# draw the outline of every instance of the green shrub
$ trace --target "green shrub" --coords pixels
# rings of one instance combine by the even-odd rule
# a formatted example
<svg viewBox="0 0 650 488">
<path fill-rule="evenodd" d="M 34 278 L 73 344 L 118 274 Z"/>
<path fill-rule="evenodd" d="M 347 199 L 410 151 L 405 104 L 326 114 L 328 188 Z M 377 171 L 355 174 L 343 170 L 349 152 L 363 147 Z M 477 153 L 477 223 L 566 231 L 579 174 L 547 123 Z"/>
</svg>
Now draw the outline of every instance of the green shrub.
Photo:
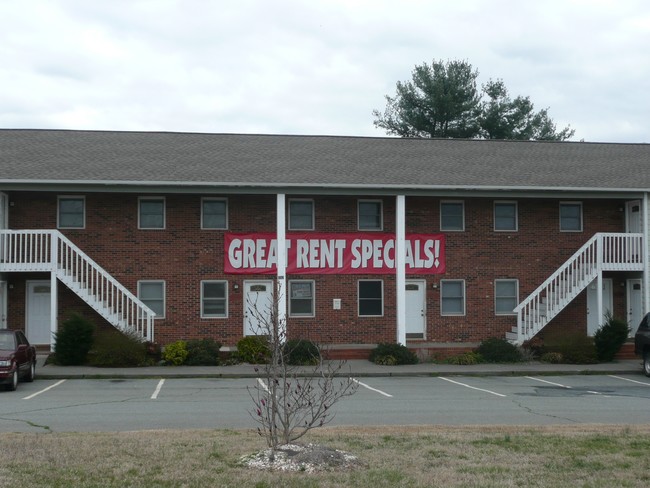
<svg viewBox="0 0 650 488">
<path fill-rule="evenodd" d="M 508 363 L 521 362 L 523 359 L 520 351 L 517 346 L 513 345 L 504 338 L 491 338 L 482 342 L 477 349 L 476 352 L 481 355 L 484 361 L 490 363 Z"/>
<path fill-rule="evenodd" d="M 100 331 L 96 336 L 93 347 L 88 356 L 89 362 L 92 366 L 103 367 L 134 367 L 147 365 L 149 363 L 147 353 L 147 344 L 143 342 L 137 334 L 128 332 L 122 333 L 116 330 Z"/>
<path fill-rule="evenodd" d="M 606 321 L 597 331 L 594 336 L 594 343 L 598 360 L 606 362 L 612 361 L 616 354 L 627 339 L 630 331 L 627 322 L 619 318 L 615 318 L 608 312 L 606 317 Z"/>
<path fill-rule="evenodd" d="M 290 365 L 314 365 L 318 364 L 320 357 L 320 351 L 317 345 L 308 340 L 293 339 L 286 342 L 283 347 L 284 361 Z"/>
<path fill-rule="evenodd" d="M 63 322 L 59 331 L 55 335 L 56 340 L 55 347 L 55 359 L 57 364 L 64 365 L 80 365 L 85 363 L 88 354 L 93 344 L 95 326 L 93 322 L 78 314 L 72 314 L 70 318 Z"/>
<path fill-rule="evenodd" d="M 191 340 L 187 342 L 187 350 L 188 354 L 184 364 L 189 365 L 199 365 L 214 366 L 219 364 L 219 352 L 222 344 L 214 340 L 205 338 L 207 339 L 195 340 Z"/>
<path fill-rule="evenodd" d="M 376 356 L 374 359 L 374 363 L 378 365 L 383 365 L 392 366 L 397 364 L 397 360 L 394 356 L 390 355 L 382 355 L 380 356 Z"/>
<path fill-rule="evenodd" d="M 267 338 L 263 336 L 247 336 L 239 340 L 237 344 L 237 355 L 242 362 L 253 364 L 257 364 L 268 363 L 270 356 L 270 351 Z"/>
<path fill-rule="evenodd" d="M 484 362 L 483 357 L 479 353 L 471 351 L 473 352 L 467 352 L 460 354 L 448 357 L 444 362 L 448 364 L 459 365 L 471 365 L 478 364 Z"/>
<path fill-rule="evenodd" d="M 557 364 L 563 363 L 564 359 L 561 353 L 557 352 L 549 352 L 542 354 L 540 358 L 540 361 L 548 363 Z"/>
<path fill-rule="evenodd" d="M 163 360 L 175 366 L 179 366 L 183 364 L 187 358 L 188 354 L 187 345 L 186 341 L 179 340 L 165 346 L 162 356 Z"/>
<path fill-rule="evenodd" d="M 406 346 L 395 343 L 380 343 L 376 348 L 371 351 L 369 358 L 370 361 L 379 364 L 376 359 L 384 357 L 391 356 L 395 359 L 395 365 L 416 364 L 418 363 L 418 358 L 416 354 L 409 350 Z"/>
<path fill-rule="evenodd" d="M 544 354 L 551 352 L 559 353 L 563 358 L 563 362 L 571 364 L 592 364 L 597 362 L 596 352 L 593 339 L 582 333 L 576 332 L 564 333 L 560 336 L 545 339 Z"/>
</svg>

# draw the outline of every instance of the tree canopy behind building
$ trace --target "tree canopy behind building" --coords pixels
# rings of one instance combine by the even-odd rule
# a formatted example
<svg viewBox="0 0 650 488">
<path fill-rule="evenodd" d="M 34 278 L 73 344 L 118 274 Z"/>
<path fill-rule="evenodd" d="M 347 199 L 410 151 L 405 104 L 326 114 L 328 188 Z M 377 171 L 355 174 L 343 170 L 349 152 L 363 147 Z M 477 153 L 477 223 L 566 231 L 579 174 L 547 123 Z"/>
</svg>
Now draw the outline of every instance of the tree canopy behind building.
<svg viewBox="0 0 650 488">
<path fill-rule="evenodd" d="M 568 126 L 558 132 L 554 121 L 548 116 L 548 108 L 536 112 L 529 97 L 518 96 L 512 100 L 503 81 L 491 79 L 478 90 L 477 84 L 478 72 L 466 61 L 453 60 L 445 62 L 435 60 L 430 64 L 424 63 L 414 68 L 411 80 L 405 82 L 397 81 L 395 97 L 386 96 L 387 103 L 383 113 L 378 110 L 373 111 L 375 127 L 384 129 L 388 134 L 405 137 L 474 138 L 496 139 L 551 140 L 563 141 L 573 136 L 575 131 Z"/>
</svg>

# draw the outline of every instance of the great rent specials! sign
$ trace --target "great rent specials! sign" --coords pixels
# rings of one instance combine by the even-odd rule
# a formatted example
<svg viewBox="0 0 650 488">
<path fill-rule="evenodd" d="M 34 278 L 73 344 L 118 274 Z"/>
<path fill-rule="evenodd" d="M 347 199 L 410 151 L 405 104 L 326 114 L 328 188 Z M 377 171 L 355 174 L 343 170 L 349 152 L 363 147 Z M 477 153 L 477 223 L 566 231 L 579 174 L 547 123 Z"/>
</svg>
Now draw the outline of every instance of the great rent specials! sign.
<svg viewBox="0 0 650 488">
<path fill-rule="evenodd" d="M 391 274 L 395 272 L 395 235 L 385 233 L 298 233 L 290 232 L 286 234 L 287 274 Z M 266 233 L 237 234 L 228 232 L 225 236 L 225 272 L 236 274 L 275 274 L 277 262 L 277 240 L 275 234 Z M 406 239 L 405 252 L 406 272 L 410 274 L 440 274 L 445 272 L 445 240 L 443 234 L 407 234 Z"/>
</svg>

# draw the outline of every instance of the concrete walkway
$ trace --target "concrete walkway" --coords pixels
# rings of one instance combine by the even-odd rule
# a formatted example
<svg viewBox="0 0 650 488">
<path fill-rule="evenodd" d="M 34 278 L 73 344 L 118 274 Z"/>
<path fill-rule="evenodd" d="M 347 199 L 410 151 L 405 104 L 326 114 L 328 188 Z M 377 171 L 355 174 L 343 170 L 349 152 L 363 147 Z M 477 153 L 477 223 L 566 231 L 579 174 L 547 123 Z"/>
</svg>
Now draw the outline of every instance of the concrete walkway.
<svg viewBox="0 0 650 488">
<path fill-rule="evenodd" d="M 544 375 L 605 374 L 631 374 L 643 376 L 641 359 L 621 360 L 609 363 L 584 365 L 552 364 L 537 362 L 532 362 L 509 364 L 484 364 L 461 366 L 442 364 L 424 363 L 415 365 L 387 366 L 376 365 L 366 360 L 349 360 L 343 368 L 342 374 L 358 377 L 443 376 L 477 376 Z M 260 376 L 260 366 L 241 364 L 229 366 L 156 366 L 133 368 L 101 368 L 86 366 L 69 366 L 43 365 L 47 356 L 39 356 L 36 373 L 37 379 L 158 378 L 184 378 L 188 377 L 223 378 L 254 378 Z M 313 368 L 300 368 L 302 374 L 312 374 Z"/>
</svg>

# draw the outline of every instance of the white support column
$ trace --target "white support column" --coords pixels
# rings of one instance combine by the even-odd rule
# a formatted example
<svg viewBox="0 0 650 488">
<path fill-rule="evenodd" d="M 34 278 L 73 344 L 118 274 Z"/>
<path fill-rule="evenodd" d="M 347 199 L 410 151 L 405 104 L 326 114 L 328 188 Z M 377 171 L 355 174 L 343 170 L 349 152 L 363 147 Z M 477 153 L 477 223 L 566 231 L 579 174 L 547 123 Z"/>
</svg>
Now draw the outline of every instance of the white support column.
<svg viewBox="0 0 650 488">
<path fill-rule="evenodd" d="M 58 314 L 58 283 L 56 273 L 57 275 L 58 259 L 58 238 L 53 232 L 50 236 L 50 258 L 52 269 L 50 275 L 50 328 L 51 336 L 50 343 L 51 352 L 54 351 L 56 340 L 56 334 L 58 330 L 57 320 Z"/>
<path fill-rule="evenodd" d="M 603 270 L 602 272 L 603 263 L 604 243 L 602 235 L 599 235 L 598 239 L 598 243 L 597 250 L 598 248 L 597 263 L 597 267 L 598 271 L 597 278 L 597 327 L 599 328 L 603 323 Z"/>
<path fill-rule="evenodd" d="M 285 194 L 277 194 L 277 211 L 276 209 L 277 219 L 277 284 L 275 292 L 275 300 L 277 304 L 278 323 L 281 328 L 278 332 L 282 337 L 286 337 L 287 296 L 286 275 L 287 260 L 286 247 L 286 221 Z"/>
<path fill-rule="evenodd" d="M 396 195 L 396 225 L 395 248 L 396 286 L 396 298 L 397 302 L 396 307 L 397 315 L 396 319 L 397 331 L 397 341 L 399 344 L 406 345 L 406 297 L 405 288 L 406 284 L 405 257 L 406 244 L 405 231 L 405 222 L 406 218 L 405 209 L 405 195 Z"/>
<path fill-rule="evenodd" d="M 648 214 L 648 193 L 643 193 L 643 216 L 641 220 L 641 232 L 643 232 L 643 315 L 647 314 L 650 310 L 650 243 L 648 242 L 650 239 L 650 225 L 647 224 L 650 222 L 650 217 Z"/>
</svg>

